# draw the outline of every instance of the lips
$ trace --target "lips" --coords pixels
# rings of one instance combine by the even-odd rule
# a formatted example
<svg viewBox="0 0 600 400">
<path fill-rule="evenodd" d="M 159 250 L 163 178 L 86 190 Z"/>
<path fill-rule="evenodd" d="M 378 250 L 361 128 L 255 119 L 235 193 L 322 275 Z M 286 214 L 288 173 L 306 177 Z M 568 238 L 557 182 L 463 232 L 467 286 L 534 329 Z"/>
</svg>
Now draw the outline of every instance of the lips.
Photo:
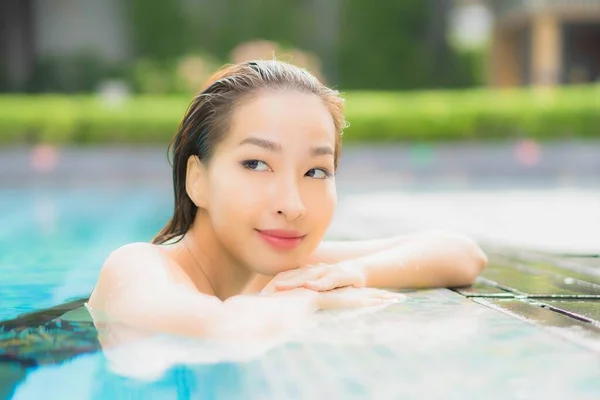
<svg viewBox="0 0 600 400">
<path fill-rule="evenodd" d="M 294 248 L 298 246 L 306 235 L 302 234 L 301 232 L 289 230 L 257 230 L 259 235 L 266 243 L 275 248 L 280 249 L 289 250 Z"/>
<path fill-rule="evenodd" d="M 300 238 L 304 236 L 301 232 L 292 230 L 260 230 L 258 231 L 262 233 L 270 236 L 289 239 Z"/>
</svg>

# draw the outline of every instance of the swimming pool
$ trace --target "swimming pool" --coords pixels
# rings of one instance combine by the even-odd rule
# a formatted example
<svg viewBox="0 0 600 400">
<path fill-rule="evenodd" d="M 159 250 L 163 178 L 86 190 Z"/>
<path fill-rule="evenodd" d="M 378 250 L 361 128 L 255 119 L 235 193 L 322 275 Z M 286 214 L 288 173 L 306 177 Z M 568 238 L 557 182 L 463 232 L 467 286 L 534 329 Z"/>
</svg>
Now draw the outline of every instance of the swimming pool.
<svg viewBox="0 0 600 400">
<path fill-rule="evenodd" d="M 97 189 L 67 188 L 55 189 L 39 188 L 0 189 L 0 266 L 2 273 L 0 284 L 0 320 L 12 318 L 21 313 L 55 305 L 72 298 L 88 295 L 97 279 L 97 275 L 103 261 L 111 250 L 132 241 L 148 241 L 167 219 L 172 208 L 170 193 L 147 187 L 138 187 L 131 189 L 105 187 Z"/>
<path fill-rule="evenodd" d="M 76 301 L 71 312 L 28 328 L 6 329 L 1 332 L 0 395 L 20 399 L 57 398 L 98 399 L 140 398 L 269 399 L 371 398 L 376 399 L 409 398 L 499 398 L 594 399 L 600 392 L 600 361 L 596 327 L 537 306 L 526 298 L 529 292 L 536 296 L 535 289 L 556 290 L 551 281 L 531 289 L 524 285 L 518 293 L 483 285 L 464 295 L 446 289 L 406 292 L 407 300 L 382 310 L 365 313 L 320 313 L 314 322 L 283 343 L 263 343 L 240 347 L 220 362 L 207 362 L 211 356 L 224 357 L 215 344 L 164 338 L 148 338 L 101 353 L 88 313 Z M 149 239 L 168 217 L 171 205 L 170 194 L 146 186 L 132 189 L 14 189 L 1 191 L 0 266 L 2 270 L 0 320 L 88 295 L 103 260 L 111 250 L 127 242 Z M 486 279 L 501 279 L 510 273 L 500 266 L 491 269 Z M 512 308 L 529 308 L 529 321 L 506 312 Z M 546 318 L 544 312 L 552 314 L 552 329 L 542 329 L 535 318 Z M 565 338 L 569 333 L 590 342 Z M 597 287 L 585 287 L 594 298 Z M 465 296 L 481 293 L 476 302 Z M 559 336 L 553 329 L 564 326 Z"/>
</svg>

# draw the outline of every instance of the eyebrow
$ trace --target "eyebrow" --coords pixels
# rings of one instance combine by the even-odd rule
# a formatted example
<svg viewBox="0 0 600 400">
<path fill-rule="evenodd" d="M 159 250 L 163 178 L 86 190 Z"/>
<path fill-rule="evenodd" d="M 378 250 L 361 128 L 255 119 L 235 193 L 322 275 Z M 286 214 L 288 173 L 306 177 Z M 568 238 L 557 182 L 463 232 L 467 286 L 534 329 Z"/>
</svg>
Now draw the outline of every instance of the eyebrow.
<svg viewBox="0 0 600 400">
<path fill-rule="evenodd" d="M 250 144 L 263 148 L 270 151 L 278 152 L 282 152 L 282 146 L 279 144 L 269 140 L 261 138 L 255 137 L 248 137 L 241 141 L 239 145 Z M 334 152 L 331 146 L 325 145 L 327 146 L 312 146 L 309 151 L 311 156 L 333 155 Z"/>
</svg>

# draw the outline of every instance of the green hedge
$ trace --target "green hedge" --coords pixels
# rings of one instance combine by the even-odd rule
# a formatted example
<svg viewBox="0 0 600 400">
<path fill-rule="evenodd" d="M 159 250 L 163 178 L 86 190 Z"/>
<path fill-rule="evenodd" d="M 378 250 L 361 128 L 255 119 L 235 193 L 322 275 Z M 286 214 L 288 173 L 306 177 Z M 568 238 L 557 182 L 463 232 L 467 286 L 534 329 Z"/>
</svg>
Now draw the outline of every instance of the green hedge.
<svg viewBox="0 0 600 400">
<path fill-rule="evenodd" d="M 523 137 L 543 139 L 600 137 L 600 85 L 545 90 L 521 89 L 517 90 L 495 91 L 484 89 L 462 91 L 396 92 L 346 92 L 346 116 L 351 125 L 344 133 L 344 141 L 431 140 L 484 140 Z M 189 103 L 190 98 L 141 96 L 131 98 L 122 105 L 111 107 L 99 99 L 91 96 L 46 95 L 42 96 L 0 95 L 0 144 L 25 143 L 167 143 L 173 135 Z"/>
</svg>

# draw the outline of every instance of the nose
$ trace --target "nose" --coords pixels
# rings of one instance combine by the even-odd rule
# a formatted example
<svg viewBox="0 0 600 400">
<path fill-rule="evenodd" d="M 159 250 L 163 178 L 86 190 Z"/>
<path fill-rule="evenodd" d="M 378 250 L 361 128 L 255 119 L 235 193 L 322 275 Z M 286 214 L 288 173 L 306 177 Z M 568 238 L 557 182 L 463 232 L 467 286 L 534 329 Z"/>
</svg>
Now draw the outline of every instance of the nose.
<svg viewBox="0 0 600 400">
<path fill-rule="evenodd" d="M 276 190 L 274 202 L 275 202 L 277 213 L 282 214 L 290 221 L 298 219 L 306 213 L 306 208 L 302 200 L 302 197 L 297 182 L 293 179 L 281 179 L 278 186 L 278 190 Z"/>
</svg>

